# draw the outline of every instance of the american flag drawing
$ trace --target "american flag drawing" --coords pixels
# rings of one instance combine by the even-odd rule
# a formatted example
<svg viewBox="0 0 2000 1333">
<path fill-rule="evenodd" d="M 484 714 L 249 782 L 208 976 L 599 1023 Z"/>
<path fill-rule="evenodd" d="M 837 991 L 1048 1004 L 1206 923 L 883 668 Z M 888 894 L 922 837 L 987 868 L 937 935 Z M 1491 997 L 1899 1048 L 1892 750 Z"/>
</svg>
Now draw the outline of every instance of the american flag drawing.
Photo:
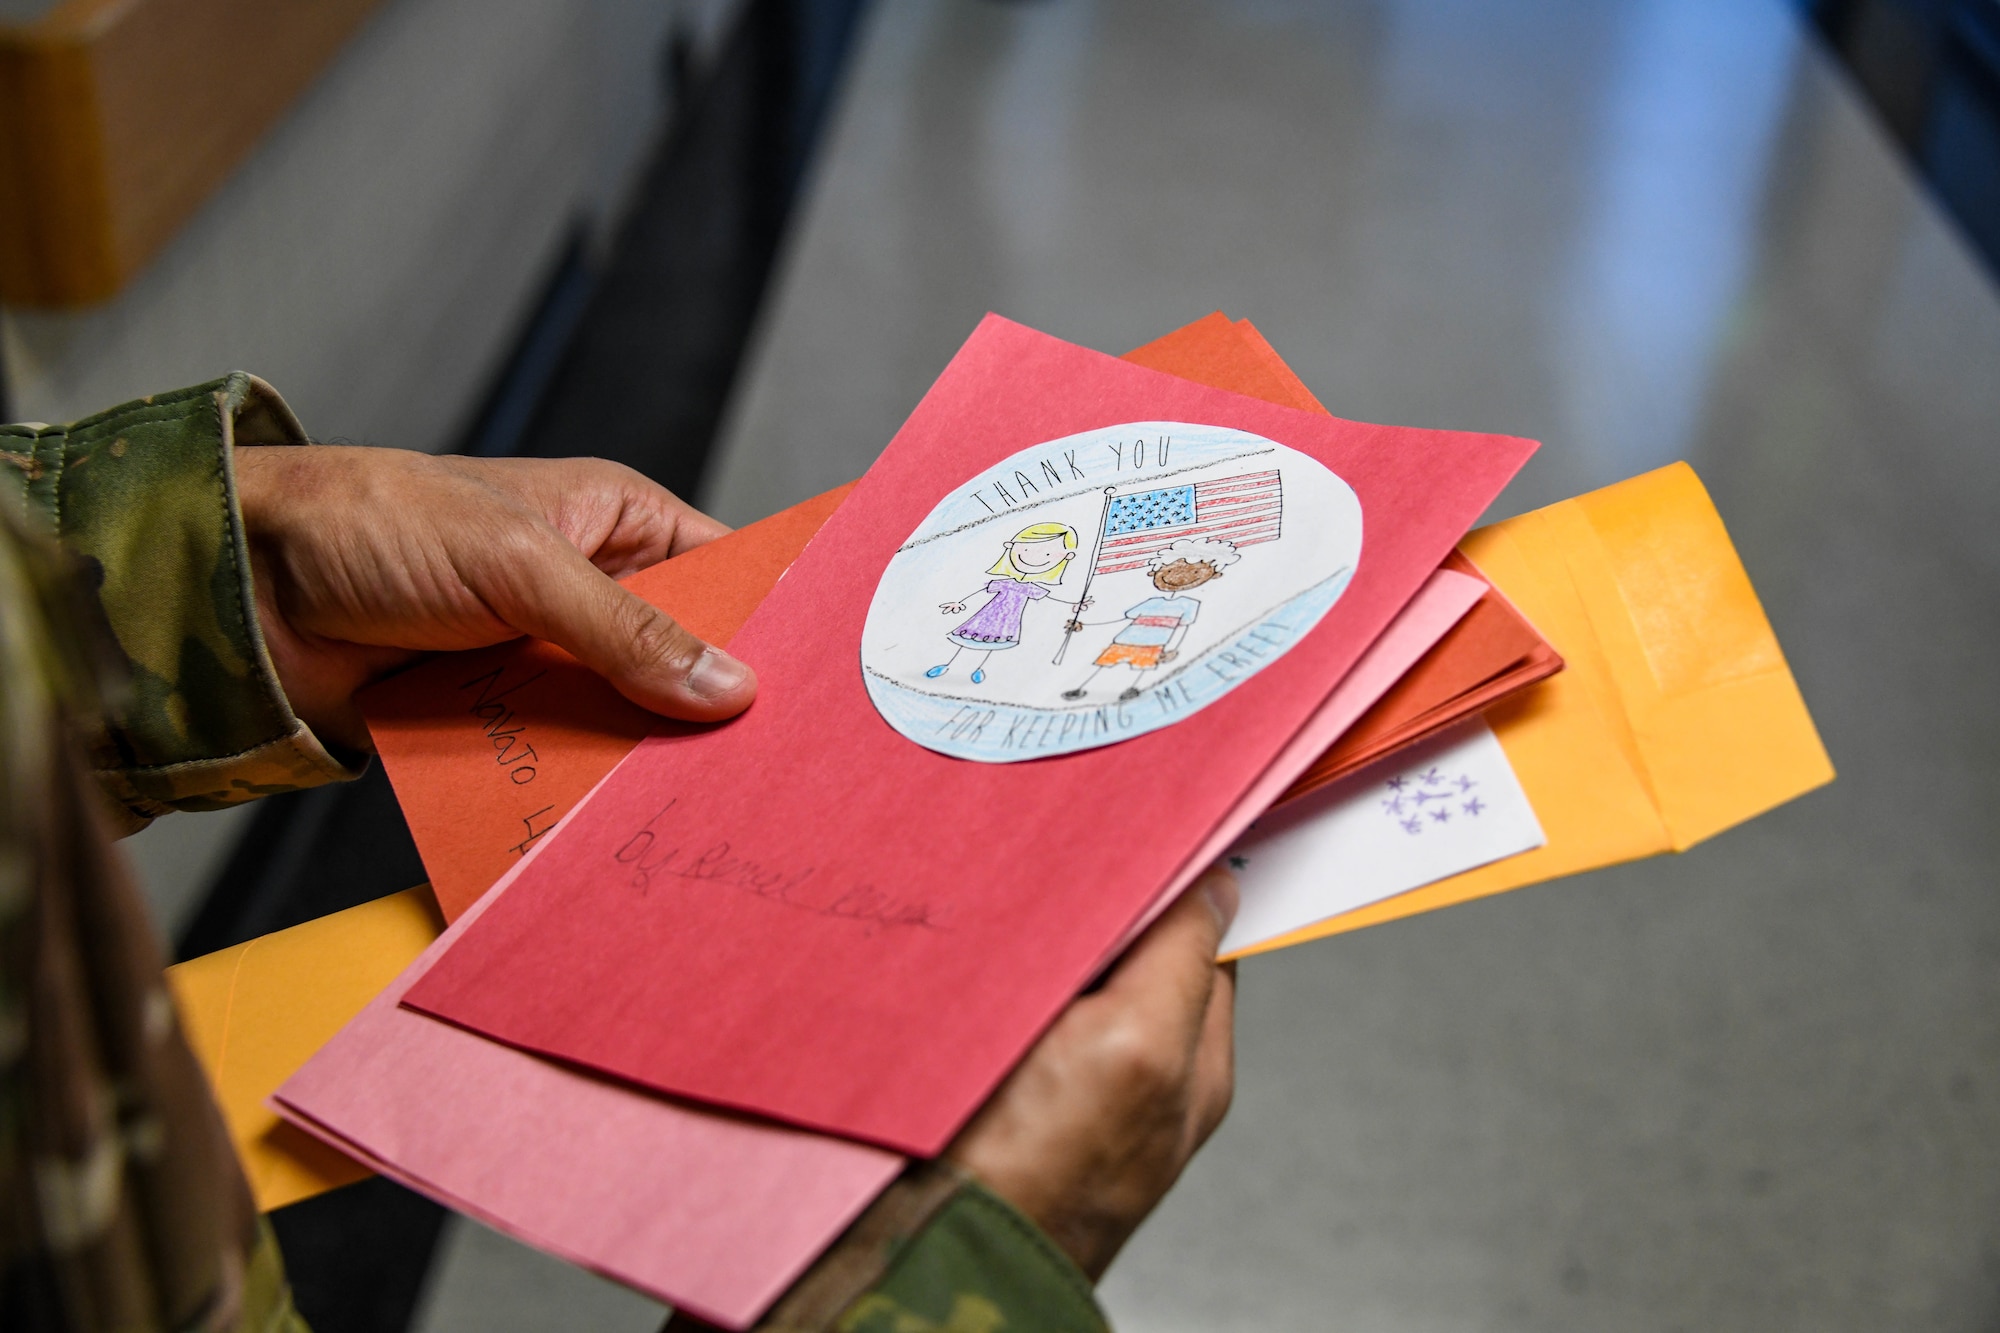
<svg viewBox="0 0 2000 1333">
<path fill-rule="evenodd" d="M 1238 547 L 1276 540 L 1281 535 L 1282 489 L 1280 472 L 1271 470 L 1108 497 L 1102 539 L 1092 576 L 1142 568 L 1153 555 L 1181 539 L 1208 538 L 1230 542 Z"/>
</svg>

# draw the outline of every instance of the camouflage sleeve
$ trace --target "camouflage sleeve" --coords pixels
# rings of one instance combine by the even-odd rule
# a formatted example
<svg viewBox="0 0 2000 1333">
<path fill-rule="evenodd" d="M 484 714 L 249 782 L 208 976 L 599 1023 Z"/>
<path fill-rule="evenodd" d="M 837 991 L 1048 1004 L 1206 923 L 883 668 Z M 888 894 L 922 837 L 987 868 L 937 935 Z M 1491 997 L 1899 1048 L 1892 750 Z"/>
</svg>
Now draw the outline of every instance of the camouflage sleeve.
<svg viewBox="0 0 2000 1333">
<path fill-rule="evenodd" d="M 110 846 L 105 808 L 78 740 L 119 686 L 117 661 L 76 566 L 50 543 L 22 533 L 15 514 L 0 514 L 0 762 L 0 1329 L 76 1333 L 309 1333 L 296 1311 L 272 1230 L 259 1215 L 200 1066 L 181 1032 L 162 974 L 162 944 L 125 861 Z"/>
<path fill-rule="evenodd" d="M 26 527 L 53 535 L 91 569 L 104 618 L 129 667 L 130 689 L 122 705 L 111 710 L 93 757 L 99 781 L 129 814 L 131 827 L 172 810 L 208 810 L 287 790 L 353 777 L 360 771 L 329 753 L 292 711 L 278 682 L 257 622 L 247 548 L 234 482 L 232 448 L 239 444 L 305 444 L 304 432 L 275 390 L 239 371 L 208 384 L 128 404 L 66 426 L 0 425 L 0 504 Z"/>
<path fill-rule="evenodd" d="M 944 1162 L 916 1163 L 873 1204 L 756 1327 L 755 1333 L 1110 1333 L 1087 1277 L 1037 1226 L 978 1182 Z M 707 1326 L 682 1318 L 669 1324 L 667 1333 Z"/>
</svg>

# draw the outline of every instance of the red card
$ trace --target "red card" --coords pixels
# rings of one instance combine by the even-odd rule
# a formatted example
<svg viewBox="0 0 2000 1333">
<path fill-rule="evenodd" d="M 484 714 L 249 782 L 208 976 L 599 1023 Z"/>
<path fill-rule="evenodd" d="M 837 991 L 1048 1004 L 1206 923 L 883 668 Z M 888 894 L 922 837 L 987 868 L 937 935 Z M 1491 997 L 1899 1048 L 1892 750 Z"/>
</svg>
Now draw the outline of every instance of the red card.
<svg viewBox="0 0 2000 1333">
<path fill-rule="evenodd" d="M 1356 424 L 1247 399 L 1122 362 L 988 316 L 863 480 L 731 644 L 761 675 L 760 702 L 733 724 L 647 739 L 497 905 L 408 994 L 405 1003 L 501 1040 L 666 1091 L 916 1153 L 936 1154 L 1088 976 L 1105 951 L 1148 907 L 1534 449 L 1527 440 Z M 1176 723 L 1121 742 L 1025 763 L 978 763 L 934 752 L 884 724 L 855 661 L 878 581 L 914 532 L 956 503 L 968 481 L 1038 445 L 1133 423 L 1184 423 L 1257 437 L 1320 463 L 1353 489 L 1368 535 L 1337 602 L 1255 673 Z M 1312 511 L 1291 520 L 1311 534 L 1332 520 Z"/>
<path fill-rule="evenodd" d="M 1506 598 L 1490 584 L 1478 604 L 1287 790 L 1282 800 L 1290 800 L 1348 775 L 1388 755 L 1448 728 L 1562 669 L 1562 658 Z M 1470 560 L 1455 551 L 1443 567 L 1487 582 Z"/>
</svg>

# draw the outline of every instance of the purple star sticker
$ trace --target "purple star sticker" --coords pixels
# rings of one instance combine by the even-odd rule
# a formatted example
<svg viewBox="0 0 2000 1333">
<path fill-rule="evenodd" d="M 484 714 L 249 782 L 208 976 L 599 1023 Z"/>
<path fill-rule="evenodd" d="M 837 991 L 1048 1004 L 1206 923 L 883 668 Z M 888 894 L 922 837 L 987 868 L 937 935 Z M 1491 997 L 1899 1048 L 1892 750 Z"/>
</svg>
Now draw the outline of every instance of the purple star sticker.
<svg viewBox="0 0 2000 1333">
<path fill-rule="evenodd" d="M 1466 815 L 1476 817 L 1481 814 L 1486 807 L 1476 796 L 1463 804 L 1462 809 Z"/>
<path fill-rule="evenodd" d="M 1449 822 L 1451 815 L 1451 811 L 1447 808 L 1439 808 L 1430 812 L 1433 820 L 1440 824 Z"/>
<path fill-rule="evenodd" d="M 1401 821 L 1401 825 L 1408 834 L 1415 835 L 1420 834 L 1422 830 L 1422 820 L 1418 817 L 1413 816 Z"/>
<path fill-rule="evenodd" d="M 1459 788 L 1461 793 L 1469 791 L 1477 785 L 1476 781 L 1467 775 L 1461 775 L 1457 780 Z"/>
</svg>

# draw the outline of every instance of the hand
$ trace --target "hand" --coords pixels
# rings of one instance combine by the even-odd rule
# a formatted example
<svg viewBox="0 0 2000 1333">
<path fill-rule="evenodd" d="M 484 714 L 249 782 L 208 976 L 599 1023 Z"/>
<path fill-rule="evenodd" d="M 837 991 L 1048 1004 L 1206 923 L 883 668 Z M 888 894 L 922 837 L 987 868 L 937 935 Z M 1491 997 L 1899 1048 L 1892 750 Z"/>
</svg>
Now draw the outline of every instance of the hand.
<svg viewBox="0 0 2000 1333">
<path fill-rule="evenodd" d="M 613 581 L 729 531 L 634 471 L 609 461 L 435 457 L 391 448 L 266 446 L 238 448 L 233 459 L 251 554 L 259 620 L 282 686 L 298 715 L 321 737 L 360 751 L 371 748 L 353 693 L 423 651 L 470 649 L 530 635 L 558 644 L 604 676 L 632 701 L 670 717 L 706 721 L 730 717 L 749 705 L 757 687 L 751 669 L 699 639 Z"/>
<path fill-rule="evenodd" d="M 1171 649 L 1163 652 L 1161 658 L 1162 663 L 1171 662 L 1177 659 L 1178 655 L 1178 649 Z"/>
<path fill-rule="evenodd" d="M 1074 1000 L 946 1153 L 1029 1216 L 1095 1281 L 1221 1121 L 1233 1091 L 1234 964 L 1216 965 L 1214 955 L 1238 902 L 1234 879 L 1219 867 L 1210 870 L 1127 951 L 1099 990 Z"/>
<path fill-rule="evenodd" d="M 940 605 L 941 614 L 954 615 L 964 613 L 965 607 L 963 602 L 949 602 Z"/>
<path fill-rule="evenodd" d="M 1064 628 L 1071 632 L 1079 632 L 1086 626 L 1079 620 L 1073 619 L 1065 623 Z"/>
</svg>

